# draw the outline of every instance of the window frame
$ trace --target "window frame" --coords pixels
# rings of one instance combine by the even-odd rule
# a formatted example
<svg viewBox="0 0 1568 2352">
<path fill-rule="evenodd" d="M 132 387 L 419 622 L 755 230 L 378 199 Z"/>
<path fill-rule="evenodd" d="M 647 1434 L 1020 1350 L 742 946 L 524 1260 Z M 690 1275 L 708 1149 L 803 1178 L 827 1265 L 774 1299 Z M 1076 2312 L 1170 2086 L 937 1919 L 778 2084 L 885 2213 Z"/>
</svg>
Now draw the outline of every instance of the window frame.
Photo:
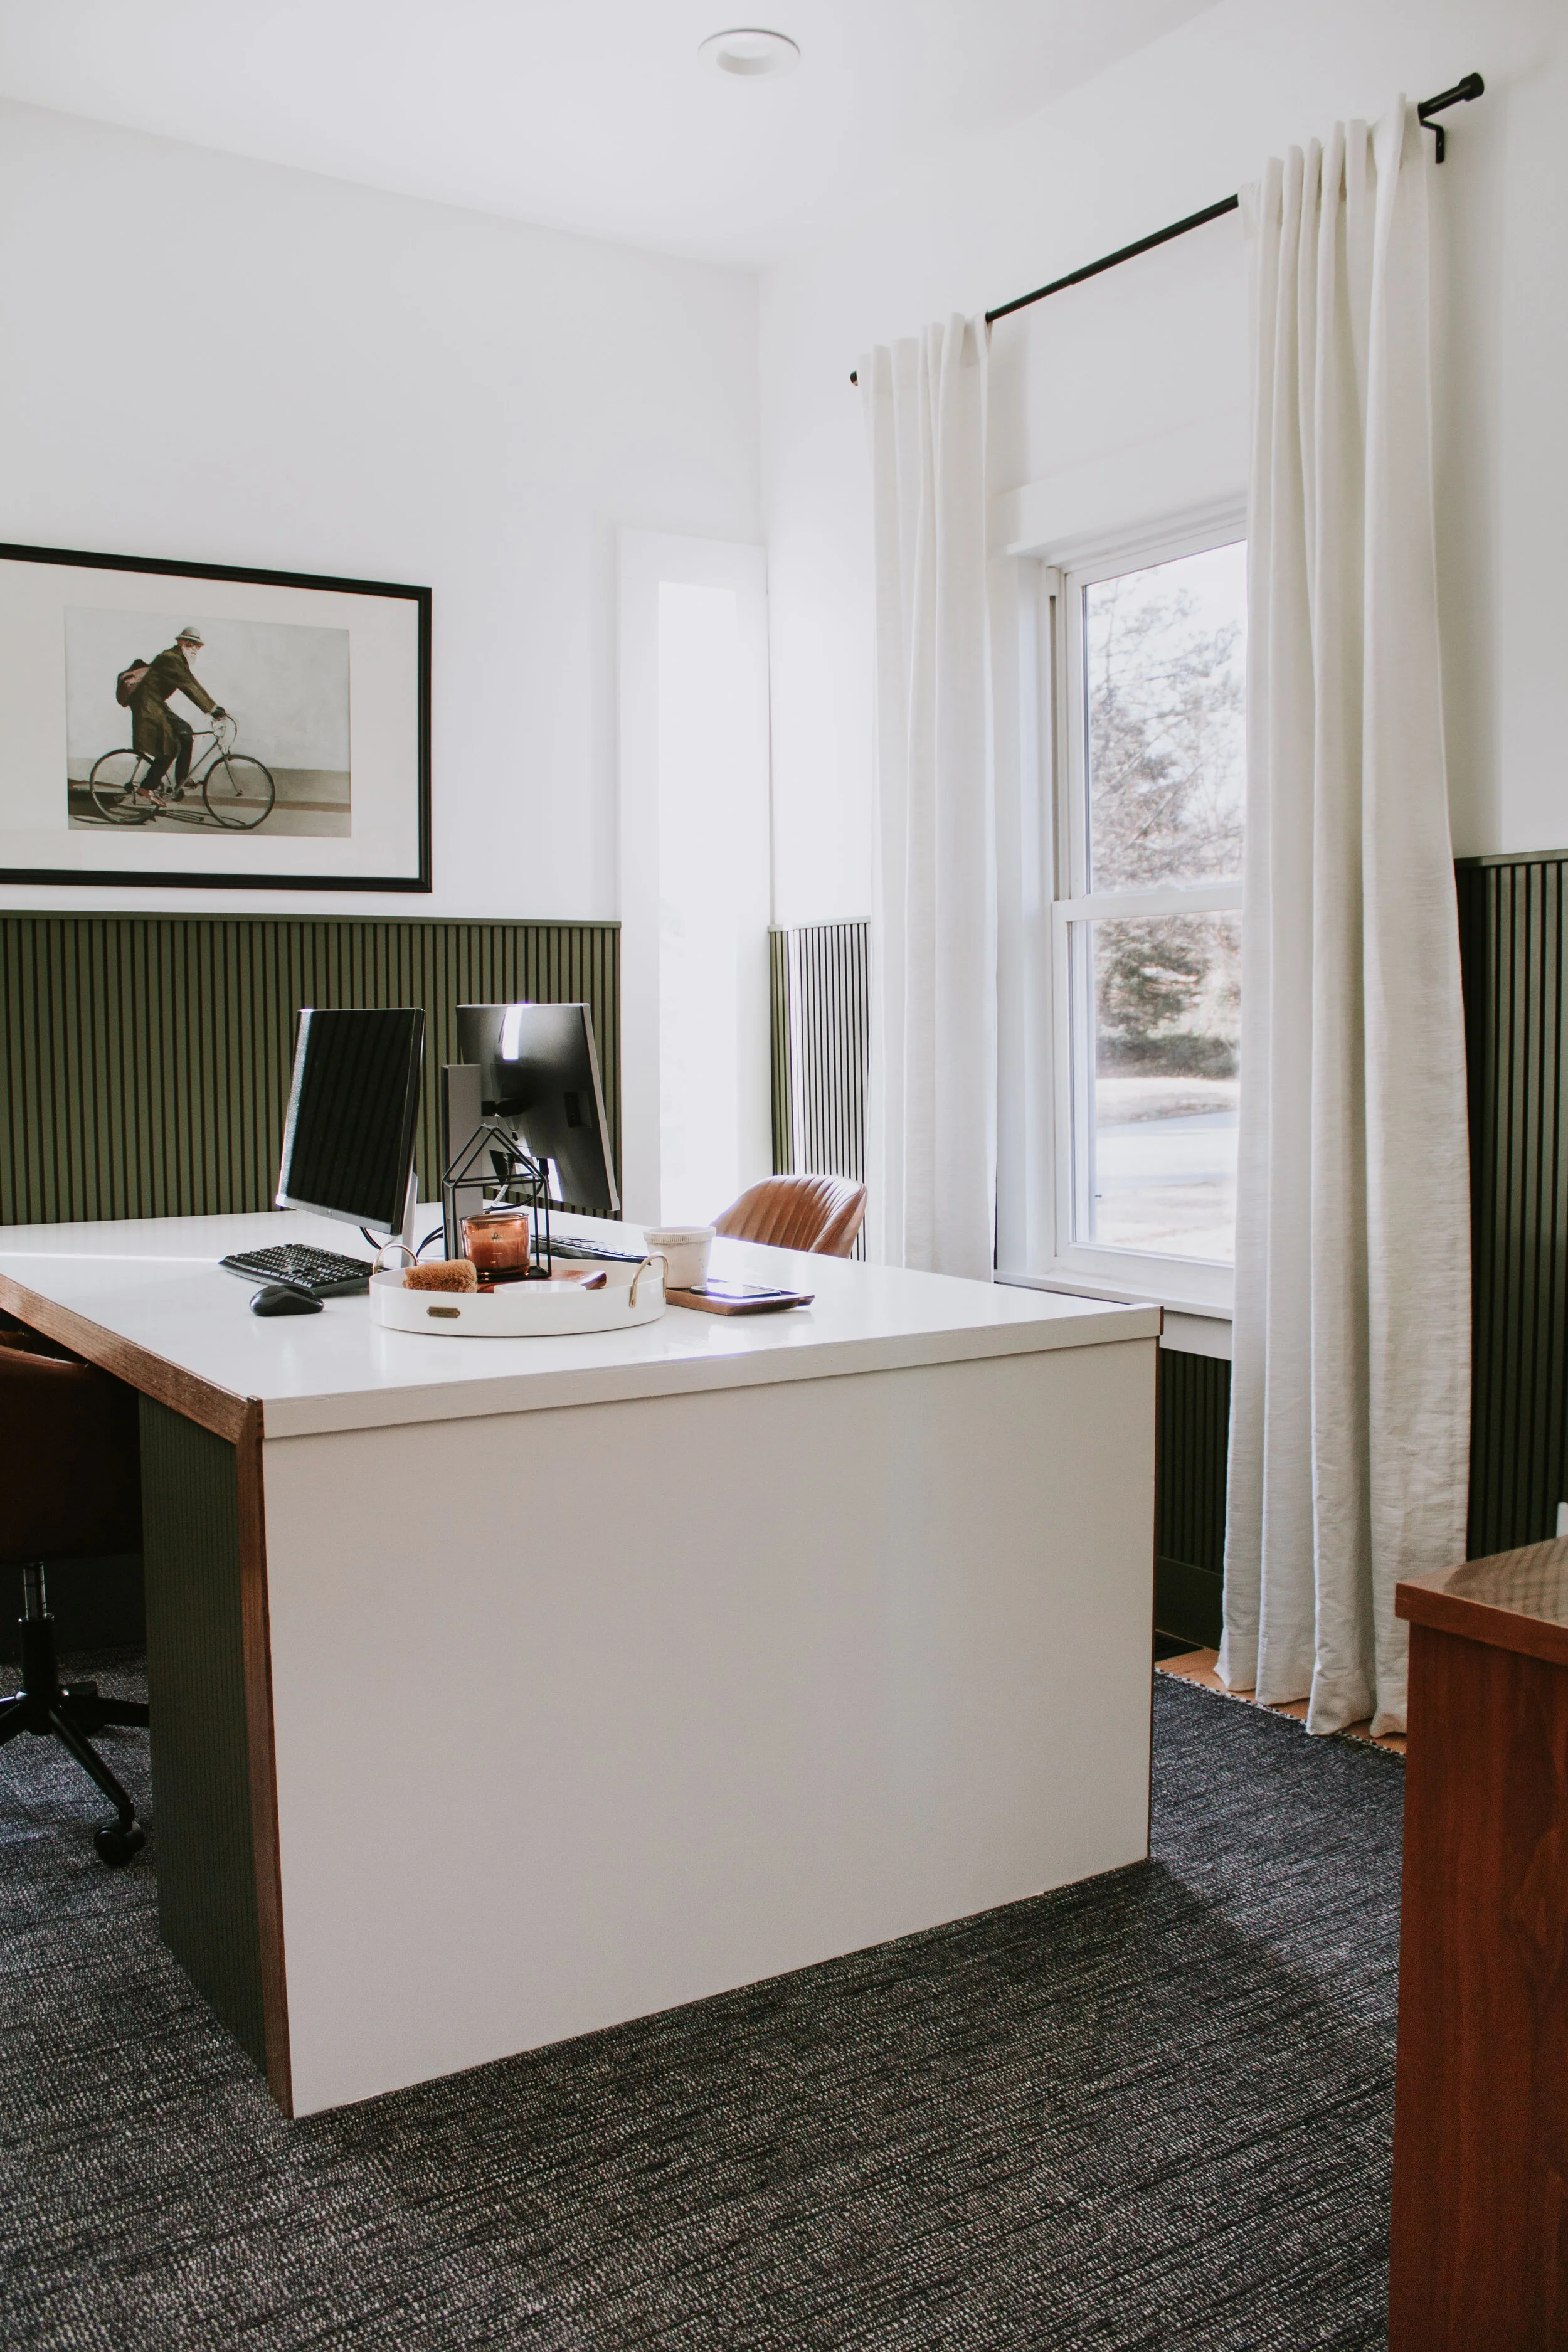
<svg viewBox="0 0 1568 2352">
<path fill-rule="evenodd" d="M 1245 501 L 1184 529 L 1153 527 L 1071 551 L 1050 572 L 1053 772 L 1050 785 L 1055 853 L 1050 908 L 1051 1077 L 1054 1249 L 1047 1279 L 1131 1297 L 1153 1297 L 1173 1308 L 1228 1315 L 1234 1298 L 1234 1263 L 1162 1255 L 1078 1240 L 1075 1229 L 1077 1202 L 1088 1195 L 1092 1169 L 1089 924 L 1103 919 L 1241 911 L 1243 877 L 1126 890 L 1097 890 L 1089 887 L 1087 705 L 1083 635 L 1083 591 L 1100 582 L 1247 540 Z"/>
</svg>

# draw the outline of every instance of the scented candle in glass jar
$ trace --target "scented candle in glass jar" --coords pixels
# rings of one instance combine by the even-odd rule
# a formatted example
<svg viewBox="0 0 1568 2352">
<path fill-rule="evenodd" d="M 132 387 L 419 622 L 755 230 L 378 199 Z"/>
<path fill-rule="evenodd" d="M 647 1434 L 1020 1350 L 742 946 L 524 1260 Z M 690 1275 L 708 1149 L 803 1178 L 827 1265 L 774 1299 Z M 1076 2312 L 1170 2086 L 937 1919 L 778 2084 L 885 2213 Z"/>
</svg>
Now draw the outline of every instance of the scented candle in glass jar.
<svg viewBox="0 0 1568 2352">
<path fill-rule="evenodd" d="M 526 1275 L 530 1261 L 531 1221 L 527 1207 L 498 1203 L 462 1220 L 462 1251 L 483 1276 Z"/>
</svg>

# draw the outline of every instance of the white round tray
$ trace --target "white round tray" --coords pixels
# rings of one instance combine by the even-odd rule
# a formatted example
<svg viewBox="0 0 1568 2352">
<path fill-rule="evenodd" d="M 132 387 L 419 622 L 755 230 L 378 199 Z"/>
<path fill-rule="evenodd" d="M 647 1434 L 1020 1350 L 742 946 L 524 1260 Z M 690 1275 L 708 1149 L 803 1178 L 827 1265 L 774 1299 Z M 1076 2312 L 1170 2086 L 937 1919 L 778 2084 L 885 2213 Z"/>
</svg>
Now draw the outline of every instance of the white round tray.
<svg viewBox="0 0 1568 2352">
<path fill-rule="evenodd" d="M 487 1294 L 406 1289 L 401 1266 L 374 1274 L 370 1282 L 371 1318 L 384 1328 L 427 1336 L 509 1338 L 561 1335 L 625 1328 L 654 1321 L 665 1313 L 662 1262 L 645 1262 L 642 1267 L 620 1262 L 605 1265 L 605 1286 L 590 1290 L 577 1284 L 511 1283 Z M 630 1293 L 640 1270 L 635 1304 Z"/>
</svg>

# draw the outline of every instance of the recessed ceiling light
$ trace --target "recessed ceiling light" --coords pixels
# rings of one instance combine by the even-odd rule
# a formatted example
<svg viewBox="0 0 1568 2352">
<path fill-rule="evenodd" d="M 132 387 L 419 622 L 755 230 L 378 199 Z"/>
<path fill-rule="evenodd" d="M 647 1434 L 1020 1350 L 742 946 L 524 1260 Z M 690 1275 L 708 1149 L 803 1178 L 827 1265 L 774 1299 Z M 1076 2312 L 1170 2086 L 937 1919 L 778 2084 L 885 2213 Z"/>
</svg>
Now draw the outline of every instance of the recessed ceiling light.
<svg viewBox="0 0 1568 2352">
<path fill-rule="evenodd" d="M 698 56 L 716 72 L 739 77 L 775 76 L 791 71 L 801 61 L 798 45 L 785 34 L 760 28 L 735 28 L 716 34 L 700 43 Z"/>
</svg>

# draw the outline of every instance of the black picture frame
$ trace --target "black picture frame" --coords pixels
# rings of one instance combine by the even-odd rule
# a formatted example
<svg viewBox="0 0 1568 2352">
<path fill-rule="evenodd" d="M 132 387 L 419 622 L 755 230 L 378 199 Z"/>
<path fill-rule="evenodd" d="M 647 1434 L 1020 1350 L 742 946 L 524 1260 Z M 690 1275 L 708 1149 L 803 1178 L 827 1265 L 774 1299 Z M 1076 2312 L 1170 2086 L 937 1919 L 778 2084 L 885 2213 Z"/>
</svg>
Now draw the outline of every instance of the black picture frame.
<svg viewBox="0 0 1568 2352">
<path fill-rule="evenodd" d="M 431 762 L 432 592 L 427 586 L 303 572 L 0 542 L 0 565 L 24 563 L 163 577 L 172 581 L 213 582 L 326 593 L 340 596 L 404 600 L 416 611 L 416 871 L 387 875 L 214 870 L 63 866 L 0 863 L 0 883 L 16 886 L 155 887 L 429 894 L 432 888 Z M 0 860 L 4 857 L 4 812 L 0 809 Z"/>
</svg>

